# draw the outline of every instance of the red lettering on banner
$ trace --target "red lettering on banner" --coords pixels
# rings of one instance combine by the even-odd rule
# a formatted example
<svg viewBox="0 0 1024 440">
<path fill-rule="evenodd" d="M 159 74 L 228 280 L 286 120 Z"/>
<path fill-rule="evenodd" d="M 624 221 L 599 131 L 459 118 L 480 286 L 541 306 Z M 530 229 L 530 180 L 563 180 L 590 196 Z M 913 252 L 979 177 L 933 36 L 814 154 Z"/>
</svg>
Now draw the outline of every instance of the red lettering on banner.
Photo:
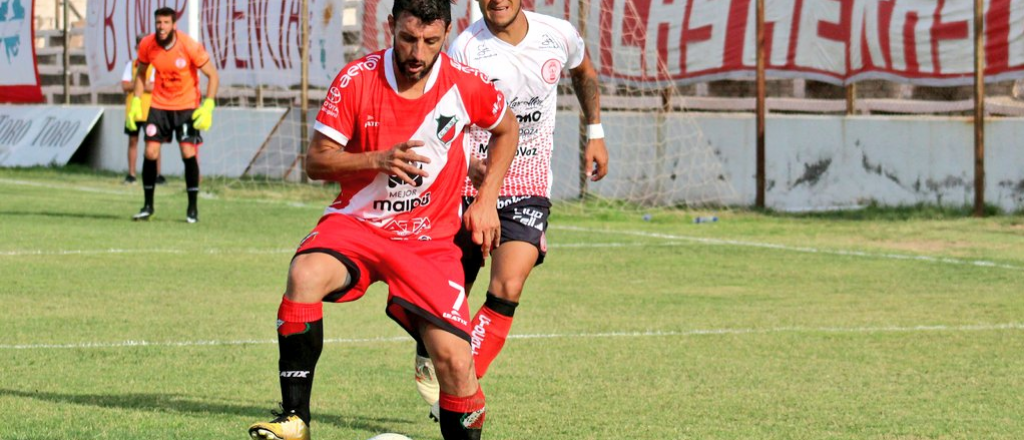
<svg viewBox="0 0 1024 440">
<path fill-rule="evenodd" d="M 248 67 L 249 65 L 246 59 L 240 58 L 240 53 L 237 46 L 238 40 L 238 35 L 242 33 L 237 31 L 237 21 L 246 21 L 246 15 L 244 10 L 239 10 L 236 8 L 237 4 L 237 0 L 229 0 L 228 9 L 230 17 L 230 28 L 229 35 L 231 39 L 231 45 L 234 55 L 234 64 L 236 68 L 244 69 Z"/>
<path fill-rule="evenodd" d="M 117 62 L 117 55 L 116 30 L 113 19 L 116 9 L 117 0 L 110 0 L 110 9 L 107 8 L 108 2 L 104 0 L 103 5 L 103 35 L 104 59 L 106 66 L 108 72 L 112 71 Z M 110 37 L 109 41 L 113 46 L 112 48 L 108 43 L 108 33 Z"/>
<path fill-rule="evenodd" d="M 902 31 L 904 55 L 906 70 L 909 73 L 919 73 L 920 69 L 917 58 L 915 29 L 918 21 L 918 16 L 916 12 L 908 12 L 906 18 Z"/>
<path fill-rule="evenodd" d="M 227 63 L 228 47 L 225 40 L 228 37 L 221 32 L 221 6 L 218 0 L 206 0 L 207 5 L 203 8 L 202 19 L 206 25 L 205 29 L 204 42 L 207 50 L 213 59 L 215 67 L 219 69 L 224 69 Z"/>
<path fill-rule="evenodd" d="M 614 0 L 600 0 L 599 23 L 600 34 L 599 41 L 601 73 L 607 75 L 614 75 L 614 61 L 612 43 L 613 33 L 613 24 Z"/>
<path fill-rule="evenodd" d="M 691 43 L 695 43 L 710 40 L 712 35 L 712 25 L 707 25 L 694 28 L 690 27 L 693 15 L 693 6 L 696 0 L 688 0 L 685 10 L 683 22 L 683 28 L 680 37 L 680 64 L 681 72 L 687 72 L 688 58 L 688 47 Z"/>
<path fill-rule="evenodd" d="M 883 49 L 883 53 L 885 64 L 884 69 L 892 69 L 893 63 L 891 49 L 891 40 L 889 32 L 895 8 L 895 1 L 889 0 L 881 3 L 878 10 L 879 20 L 879 36 L 880 44 Z"/>
<path fill-rule="evenodd" d="M 744 32 L 748 25 L 748 20 L 756 20 L 756 17 L 751 17 L 748 13 L 751 9 L 750 5 L 752 0 L 734 0 L 731 2 L 727 25 L 729 30 L 726 34 L 725 43 L 725 50 L 723 62 L 723 68 L 732 70 L 743 68 L 743 49 L 745 45 L 744 37 Z"/>
<path fill-rule="evenodd" d="M 985 15 L 986 32 L 985 36 L 986 46 L 985 54 L 986 58 L 985 62 L 986 72 L 1003 70 L 1009 68 L 1010 25 L 1011 7 L 1011 0 L 991 0 L 988 11 Z"/>
<path fill-rule="evenodd" d="M 935 73 L 942 74 L 942 70 L 939 50 L 941 41 L 946 40 L 954 40 L 967 39 L 969 35 L 969 30 L 967 21 L 961 20 L 962 21 L 942 22 L 942 13 L 946 0 L 938 0 L 938 5 L 935 11 L 931 33 L 931 52 Z"/>
</svg>

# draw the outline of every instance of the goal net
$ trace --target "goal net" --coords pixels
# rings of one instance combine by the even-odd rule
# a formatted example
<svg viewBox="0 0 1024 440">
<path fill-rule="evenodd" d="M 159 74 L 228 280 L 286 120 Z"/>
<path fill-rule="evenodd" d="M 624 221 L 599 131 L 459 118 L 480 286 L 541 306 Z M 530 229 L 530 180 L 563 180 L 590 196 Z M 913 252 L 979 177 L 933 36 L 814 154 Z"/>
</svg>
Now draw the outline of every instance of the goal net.
<svg viewBox="0 0 1024 440">
<path fill-rule="evenodd" d="M 666 75 L 644 75 L 646 58 L 630 50 L 607 49 L 609 38 L 627 41 L 638 38 L 644 30 L 631 2 L 614 2 L 626 6 L 613 12 L 625 25 L 616 30 L 602 30 L 595 10 L 584 0 L 525 0 L 525 9 L 569 20 L 579 28 L 586 41 L 591 57 L 602 76 L 602 117 L 610 160 L 610 174 L 598 183 L 582 179 L 579 107 L 567 75 L 561 80 L 551 196 L 554 200 L 620 209 L 682 206 L 689 207 L 726 206 L 737 203 L 736 193 L 723 174 L 721 159 L 703 136 L 699 124 L 685 106 L 686 87 Z M 206 1 L 200 17 L 206 48 L 223 63 L 217 127 L 235 141 L 222 160 L 235 162 L 238 187 L 302 180 L 301 138 L 312 136 L 312 125 L 329 83 L 347 62 L 392 43 L 387 23 L 391 0 L 310 0 L 310 55 L 307 130 L 302 129 L 299 88 L 301 78 L 298 29 L 296 1 L 271 4 L 253 16 L 285 18 L 242 25 L 222 3 Z M 453 5 L 453 36 L 468 26 L 475 17 L 476 1 L 458 0 Z M 230 120 L 230 107 L 258 108 L 256 123 Z M 235 44 L 252 45 L 246 60 L 230 59 Z M 606 68 L 614 61 L 615 70 Z"/>
</svg>

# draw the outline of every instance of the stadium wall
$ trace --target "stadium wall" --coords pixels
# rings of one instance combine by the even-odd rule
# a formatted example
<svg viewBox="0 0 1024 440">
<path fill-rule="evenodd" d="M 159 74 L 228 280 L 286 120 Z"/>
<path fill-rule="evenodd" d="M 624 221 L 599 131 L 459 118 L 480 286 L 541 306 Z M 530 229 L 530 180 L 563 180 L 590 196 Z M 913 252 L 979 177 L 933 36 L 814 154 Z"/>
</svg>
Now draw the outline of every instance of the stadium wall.
<svg viewBox="0 0 1024 440">
<path fill-rule="evenodd" d="M 967 117 L 768 115 L 766 124 L 767 205 L 773 209 L 794 211 L 851 208 L 874 202 L 889 206 L 923 203 L 953 206 L 973 205 L 973 126 Z M 215 129 L 203 135 L 206 141 L 200 152 L 203 175 L 240 176 L 261 147 L 268 144 L 270 150 L 294 149 L 295 134 L 278 132 L 266 142 L 274 126 L 284 116 L 296 120 L 297 112 L 284 115 L 283 108 L 249 109 L 219 108 Z M 724 180 L 736 191 L 736 205 L 753 205 L 755 198 L 755 119 L 753 114 L 691 113 L 667 116 L 667 128 L 687 126 L 682 118 L 693 118 L 702 131 L 704 144 L 687 148 L 708 148 L 721 167 Z M 999 118 L 986 121 L 986 202 L 1010 212 L 1024 210 L 1024 153 L 1019 144 L 1024 137 L 1024 118 Z M 634 130 L 628 139 L 618 135 L 613 127 L 634 124 L 641 118 L 650 126 L 650 113 L 603 112 L 612 173 L 603 181 L 591 184 L 589 190 L 599 194 L 618 185 L 632 185 L 634 172 L 615 165 L 634 161 L 636 156 L 653 154 L 656 131 L 638 139 Z M 123 107 L 108 107 L 96 129 L 101 132 L 89 138 L 89 164 L 96 169 L 122 172 L 126 170 L 126 137 L 123 133 Z M 578 119 L 576 112 L 563 111 L 559 112 L 553 175 L 556 183 L 552 196 L 557 199 L 578 195 L 576 130 Z M 183 171 L 176 146 L 164 144 L 163 173 L 177 176 Z M 681 145 L 669 145 L 669 155 Z M 683 184 L 682 178 L 665 185 Z"/>
</svg>

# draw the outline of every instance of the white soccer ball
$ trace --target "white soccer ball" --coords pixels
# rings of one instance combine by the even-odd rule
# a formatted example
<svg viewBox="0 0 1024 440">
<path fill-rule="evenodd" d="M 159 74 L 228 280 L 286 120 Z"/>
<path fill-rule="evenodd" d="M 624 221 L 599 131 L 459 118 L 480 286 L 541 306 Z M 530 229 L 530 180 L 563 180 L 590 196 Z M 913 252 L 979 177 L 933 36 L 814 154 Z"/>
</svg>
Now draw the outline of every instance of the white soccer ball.
<svg viewBox="0 0 1024 440">
<path fill-rule="evenodd" d="M 393 433 L 383 433 L 385 434 L 380 434 L 367 440 L 412 440 L 412 439 L 404 435 Z"/>
</svg>

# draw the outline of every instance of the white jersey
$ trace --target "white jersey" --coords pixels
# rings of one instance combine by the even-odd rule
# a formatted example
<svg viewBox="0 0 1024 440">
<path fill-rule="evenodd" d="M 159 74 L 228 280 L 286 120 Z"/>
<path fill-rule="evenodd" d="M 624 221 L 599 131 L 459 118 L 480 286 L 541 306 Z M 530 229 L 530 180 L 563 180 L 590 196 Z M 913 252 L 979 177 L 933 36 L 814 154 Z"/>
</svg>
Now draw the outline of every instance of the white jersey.
<svg viewBox="0 0 1024 440">
<path fill-rule="evenodd" d="M 450 57 L 483 72 L 506 97 L 508 108 L 514 112 L 520 125 L 518 150 L 501 188 L 500 196 L 537 196 L 550 197 L 552 175 L 551 163 L 556 115 L 557 88 L 563 69 L 579 67 L 584 58 L 584 42 L 572 24 L 564 20 L 523 10 L 529 25 L 527 36 L 517 45 L 511 45 L 492 35 L 482 19 L 475 22 L 453 40 L 448 51 Z M 490 133 L 473 127 L 465 138 L 466 146 L 473 156 L 481 159 L 486 157 Z M 467 179 L 464 195 L 475 196 L 476 191 Z"/>
</svg>

